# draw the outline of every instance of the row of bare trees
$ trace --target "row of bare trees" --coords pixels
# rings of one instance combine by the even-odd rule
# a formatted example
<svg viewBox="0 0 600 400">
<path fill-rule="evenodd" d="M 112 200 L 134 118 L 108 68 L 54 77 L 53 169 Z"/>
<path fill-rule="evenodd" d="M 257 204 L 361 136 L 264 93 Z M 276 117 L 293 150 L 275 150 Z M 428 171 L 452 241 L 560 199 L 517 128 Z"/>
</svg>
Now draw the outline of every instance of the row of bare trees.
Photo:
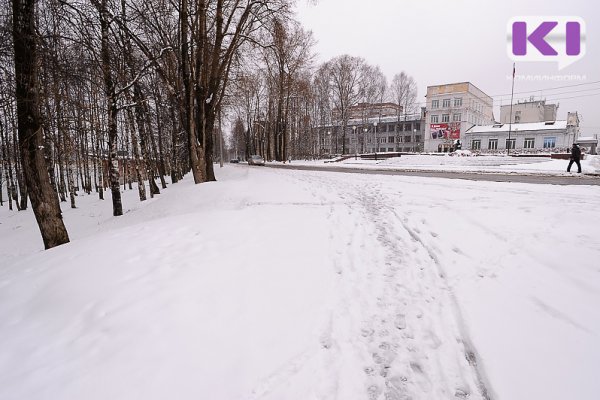
<svg viewBox="0 0 600 400">
<path fill-rule="evenodd" d="M 334 58 L 318 66 L 315 65 L 311 50 L 313 43 L 312 35 L 296 24 L 285 25 L 277 22 L 269 32 L 268 46 L 256 49 L 246 57 L 252 57 L 253 63 L 247 65 L 248 69 L 235 79 L 231 92 L 232 103 L 230 107 L 233 120 L 230 147 L 234 156 L 245 158 L 257 153 L 270 160 L 283 161 L 294 158 L 315 158 L 321 155 L 321 138 L 319 127 L 335 125 L 340 126 L 341 139 L 337 137 L 338 130 L 334 131 L 334 144 L 340 143 L 340 148 L 335 147 L 335 152 L 347 153 L 350 149 L 346 148 L 346 136 L 351 107 L 359 103 L 369 104 L 391 102 L 400 105 L 397 117 L 399 121 L 409 113 L 415 112 L 417 89 L 414 79 L 403 72 L 395 75 L 389 85 L 385 76 L 377 66 L 369 65 L 363 58 L 343 55 Z"/>
<path fill-rule="evenodd" d="M 213 164 L 222 149 L 222 120 L 232 120 L 231 144 L 243 158 L 258 153 L 271 160 L 317 157 L 320 139 L 316 127 L 331 123 L 335 109 L 347 123 L 347 108 L 357 102 L 395 101 L 407 106 L 414 102 L 414 82 L 404 74 L 394 79 L 390 88 L 380 70 L 360 58 L 342 55 L 316 68 L 313 54 L 314 38 L 292 18 L 292 0 L 10 0 L 0 0 L 0 67 L 0 206 L 7 200 L 9 208 L 26 209 L 31 203 L 46 249 L 69 241 L 62 219 L 60 202 L 76 207 L 79 193 L 96 193 L 102 200 L 109 191 L 115 217 L 123 214 L 122 190 L 137 188 L 140 201 L 156 195 L 191 171 L 195 184 L 215 180 Z"/>
<path fill-rule="evenodd" d="M 121 185 L 131 188 L 136 181 L 141 201 L 167 187 L 166 177 L 174 184 L 187 172 L 192 172 L 195 183 L 215 180 L 213 166 L 218 118 L 222 112 L 231 77 L 237 76 L 248 50 L 271 45 L 263 42 L 279 24 L 289 24 L 291 0 L 11 0 L 2 0 L 0 19 L 0 139 L 1 174 L 0 188 L 4 187 L 10 208 L 27 209 L 29 199 L 40 228 L 45 247 L 49 248 L 70 241 L 63 223 L 59 202 L 69 200 L 71 207 L 76 207 L 76 195 L 96 191 L 101 199 L 110 190 L 114 216 L 123 215 Z"/>
</svg>

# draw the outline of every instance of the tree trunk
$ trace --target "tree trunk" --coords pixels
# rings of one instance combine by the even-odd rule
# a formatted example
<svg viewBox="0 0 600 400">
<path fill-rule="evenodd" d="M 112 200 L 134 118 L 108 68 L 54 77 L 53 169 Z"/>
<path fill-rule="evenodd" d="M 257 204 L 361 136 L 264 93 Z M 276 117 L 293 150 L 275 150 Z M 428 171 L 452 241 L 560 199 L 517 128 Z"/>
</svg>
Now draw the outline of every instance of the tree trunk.
<svg viewBox="0 0 600 400">
<path fill-rule="evenodd" d="M 111 59 L 109 45 L 109 37 L 110 25 L 109 20 L 112 19 L 107 10 L 107 0 L 102 0 L 101 4 L 98 10 L 100 15 L 101 39 L 101 52 L 102 68 L 106 95 L 108 106 L 108 129 L 109 161 L 108 165 L 109 173 L 109 179 L 112 197 L 113 211 L 113 216 L 119 216 L 123 214 L 122 202 L 121 197 L 119 181 L 119 168 L 117 154 L 117 141 L 118 137 L 117 124 L 117 119 L 118 109 L 114 82 L 111 70 Z"/>
<path fill-rule="evenodd" d="M 158 167 L 161 183 L 162 189 L 166 189 L 167 185 L 165 180 L 166 170 L 164 156 L 163 145 L 162 122 L 160 116 L 160 107 L 159 105 L 161 101 L 160 95 L 160 91 L 157 89 L 156 104 L 156 117 L 158 136 Z"/>
<path fill-rule="evenodd" d="M 143 181 L 140 169 L 141 160 L 140 160 L 138 143 L 137 138 L 135 134 L 135 124 L 132 110 L 128 110 L 127 113 L 131 134 L 132 150 L 135 166 L 136 177 L 138 184 L 138 192 L 140 201 L 144 201 L 147 199 L 144 181 Z"/>
<path fill-rule="evenodd" d="M 69 238 L 63 220 L 58 200 L 50 182 L 44 158 L 44 141 L 39 112 L 37 81 L 37 58 L 35 32 L 35 0 L 13 0 L 13 37 L 15 65 L 17 112 L 19 145 L 25 177 L 32 206 L 42 237 L 45 248 L 48 249 L 69 242 Z"/>
<path fill-rule="evenodd" d="M 178 142 L 178 136 L 179 126 L 178 126 L 174 108 L 174 104 L 170 107 L 172 123 L 173 124 L 172 129 L 172 136 L 171 163 L 170 167 L 171 183 L 178 183 L 178 164 L 177 160 L 178 156 L 177 152 Z"/>
</svg>

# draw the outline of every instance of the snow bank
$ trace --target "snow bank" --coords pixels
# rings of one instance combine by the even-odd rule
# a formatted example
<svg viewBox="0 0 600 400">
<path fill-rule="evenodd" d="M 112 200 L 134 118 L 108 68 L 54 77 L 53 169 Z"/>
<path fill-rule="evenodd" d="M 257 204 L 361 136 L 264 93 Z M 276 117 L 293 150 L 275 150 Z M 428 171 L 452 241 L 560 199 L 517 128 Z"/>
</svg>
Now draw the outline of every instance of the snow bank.
<svg viewBox="0 0 600 400">
<path fill-rule="evenodd" d="M 367 169 L 371 168 L 376 169 L 442 171 L 467 172 L 495 172 L 517 174 L 532 174 L 569 175 L 566 171 L 568 160 L 559 160 L 541 157 L 511 157 L 499 155 L 495 156 L 468 156 L 468 150 L 461 150 L 460 156 L 447 153 L 434 155 L 430 154 L 424 154 L 406 155 L 377 161 L 373 160 L 364 160 L 351 158 L 340 162 L 326 163 L 322 160 L 310 161 L 294 160 L 291 165 L 320 165 L 324 166 Z M 600 174 L 600 156 L 586 155 L 586 159 L 581 161 L 583 174 Z"/>
<path fill-rule="evenodd" d="M 328 257 L 324 207 L 282 179 L 275 187 L 244 179 L 247 172 L 233 171 L 227 182 L 195 186 L 188 180 L 171 188 L 157 198 L 118 220 L 112 218 L 95 234 L 92 220 L 72 212 L 64 216 L 72 229 L 72 243 L 45 252 L 19 257 L 0 269 L 0 399 L 190 399 L 194 398 L 233 399 L 248 393 L 276 368 L 319 342 L 310 340 L 321 323 L 323 305 L 327 304 L 333 272 L 323 267 L 322 261 Z M 103 216 L 110 212 L 110 201 L 99 206 Z M 126 205 L 136 201 L 129 191 Z M 35 225 L 20 228 L 35 232 Z M 2 253 L 14 251 L 2 245 Z"/>
</svg>

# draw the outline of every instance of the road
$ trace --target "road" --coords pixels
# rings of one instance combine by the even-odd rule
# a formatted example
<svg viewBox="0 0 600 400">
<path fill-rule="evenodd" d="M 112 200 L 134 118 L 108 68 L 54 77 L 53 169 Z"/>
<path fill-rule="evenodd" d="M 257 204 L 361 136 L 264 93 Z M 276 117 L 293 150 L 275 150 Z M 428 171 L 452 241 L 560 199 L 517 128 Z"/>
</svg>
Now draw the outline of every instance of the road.
<svg viewBox="0 0 600 400">
<path fill-rule="evenodd" d="M 330 166 L 326 167 L 286 164 L 288 165 L 276 164 L 267 164 L 267 167 L 301 170 L 368 174 L 387 175 L 396 175 L 470 180 L 477 181 L 510 182 L 540 184 L 565 185 L 592 185 L 596 186 L 600 185 L 600 177 L 591 175 L 582 175 L 564 176 L 552 175 L 504 173 L 491 172 L 487 173 L 440 171 L 410 170 L 372 169 L 365 169 L 338 167 Z"/>
</svg>

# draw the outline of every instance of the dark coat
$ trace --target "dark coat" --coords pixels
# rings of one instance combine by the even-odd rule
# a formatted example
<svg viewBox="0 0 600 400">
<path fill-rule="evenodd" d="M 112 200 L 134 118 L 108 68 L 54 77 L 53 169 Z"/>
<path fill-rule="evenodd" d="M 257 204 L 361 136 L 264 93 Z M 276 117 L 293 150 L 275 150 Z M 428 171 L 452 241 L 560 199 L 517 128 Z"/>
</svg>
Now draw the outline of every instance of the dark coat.
<svg viewBox="0 0 600 400">
<path fill-rule="evenodd" d="M 571 160 L 579 161 L 581 158 L 581 149 L 577 146 L 573 146 L 571 150 Z"/>
</svg>

